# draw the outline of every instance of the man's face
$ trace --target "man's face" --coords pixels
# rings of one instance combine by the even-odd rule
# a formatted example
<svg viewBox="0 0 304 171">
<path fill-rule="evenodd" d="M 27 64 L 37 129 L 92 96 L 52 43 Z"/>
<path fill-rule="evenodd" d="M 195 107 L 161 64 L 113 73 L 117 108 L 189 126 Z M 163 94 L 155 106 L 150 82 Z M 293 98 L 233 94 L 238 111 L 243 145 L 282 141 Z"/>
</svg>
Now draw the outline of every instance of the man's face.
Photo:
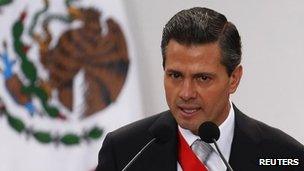
<svg viewBox="0 0 304 171">
<path fill-rule="evenodd" d="M 187 129 L 196 134 L 199 126 L 206 121 L 212 121 L 218 125 L 219 125 L 227 118 L 230 109 L 229 98 L 230 94 L 234 93 L 237 87 L 242 74 L 242 67 L 238 66 L 229 78 L 225 66 L 221 64 L 221 55 L 218 43 L 213 43 L 198 45 L 190 45 L 188 46 L 180 44 L 174 40 L 170 40 L 166 52 L 166 56 L 164 82 L 167 103 L 175 119 L 182 128 Z"/>
</svg>

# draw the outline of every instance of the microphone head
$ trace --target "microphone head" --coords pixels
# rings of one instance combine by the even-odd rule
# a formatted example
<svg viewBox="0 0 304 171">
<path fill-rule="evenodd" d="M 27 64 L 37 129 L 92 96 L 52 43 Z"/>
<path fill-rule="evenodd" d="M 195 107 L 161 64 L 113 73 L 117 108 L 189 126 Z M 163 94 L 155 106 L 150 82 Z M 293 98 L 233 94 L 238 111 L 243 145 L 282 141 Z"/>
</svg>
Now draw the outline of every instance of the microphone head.
<svg viewBox="0 0 304 171">
<path fill-rule="evenodd" d="M 215 141 L 217 141 L 220 135 L 220 131 L 217 125 L 214 123 L 210 121 L 209 121 L 202 123 L 199 128 L 198 130 L 198 134 L 202 141 L 203 141 L 207 143 L 213 143 L 213 139 L 215 139 Z"/>
<path fill-rule="evenodd" d="M 164 143 L 168 141 L 172 138 L 173 134 L 173 129 L 167 124 L 156 124 L 152 126 L 151 126 L 149 130 L 150 132 L 156 140 L 157 142 Z"/>
</svg>

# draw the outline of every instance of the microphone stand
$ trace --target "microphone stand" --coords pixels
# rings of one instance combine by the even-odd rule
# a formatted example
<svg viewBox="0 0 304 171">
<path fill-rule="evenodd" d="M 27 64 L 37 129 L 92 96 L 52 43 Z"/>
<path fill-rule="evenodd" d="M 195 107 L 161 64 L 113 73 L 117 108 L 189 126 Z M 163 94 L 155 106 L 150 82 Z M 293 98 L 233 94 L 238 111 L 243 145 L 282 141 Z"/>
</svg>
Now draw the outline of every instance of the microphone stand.
<svg viewBox="0 0 304 171">
<path fill-rule="evenodd" d="M 233 169 L 232 168 L 226 160 L 221 152 L 222 151 L 220 151 L 215 139 L 212 139 L 213 143 L 214 143 L 217 150 L 219 154 L 219 155 L 226 166 L 228 170 L 229 171 L 233 171 Z"/>
<path fill-rule="evenodd" d="M 137 154 L 133 157 L 131 161 L 129 161 L 127 165 L 122 169 L 122 171 L 126 171 L 127 169 L 128 168 L 132 165 L 137 158 L 141 155 L 144 150 L 145 152 L 145 148 L 146 149 L 157 139 L 155 138 L 151 139 Z"/>
</svg>

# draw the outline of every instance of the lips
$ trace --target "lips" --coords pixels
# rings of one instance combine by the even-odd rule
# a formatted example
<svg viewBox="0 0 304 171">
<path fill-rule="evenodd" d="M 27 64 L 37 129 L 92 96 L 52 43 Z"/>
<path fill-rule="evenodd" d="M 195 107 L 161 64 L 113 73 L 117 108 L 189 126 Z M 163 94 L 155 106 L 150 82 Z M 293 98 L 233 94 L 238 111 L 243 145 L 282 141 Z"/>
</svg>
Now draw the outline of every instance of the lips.
<svg viewBox="0 0 304 171">
<path fill-rule="evenodd" d="M 181 112 L 180 112 L 182 116 L 187 117 L 191 117 L 195 115 L 199 112 L 201 108 L 196 106 L 178 106 Z"/>
</svg>

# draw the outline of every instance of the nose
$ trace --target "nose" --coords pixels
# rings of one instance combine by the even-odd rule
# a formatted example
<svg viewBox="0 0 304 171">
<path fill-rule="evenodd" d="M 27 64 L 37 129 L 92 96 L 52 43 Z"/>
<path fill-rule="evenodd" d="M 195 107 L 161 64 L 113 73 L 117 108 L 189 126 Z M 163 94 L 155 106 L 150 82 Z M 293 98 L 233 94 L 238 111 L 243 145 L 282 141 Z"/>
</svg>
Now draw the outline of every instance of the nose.
<svg viewBox="0 0 304 171">
<path fill-rule="evenodd" d="M 192 99 L 195 99 L 197 94 L 194 86 L 191 80 L 186 80 L 182 83 L 181 88 L 179 94 L 180 98 L 184 100 L 184 101 L 188 101 Z"/>
</svg>

